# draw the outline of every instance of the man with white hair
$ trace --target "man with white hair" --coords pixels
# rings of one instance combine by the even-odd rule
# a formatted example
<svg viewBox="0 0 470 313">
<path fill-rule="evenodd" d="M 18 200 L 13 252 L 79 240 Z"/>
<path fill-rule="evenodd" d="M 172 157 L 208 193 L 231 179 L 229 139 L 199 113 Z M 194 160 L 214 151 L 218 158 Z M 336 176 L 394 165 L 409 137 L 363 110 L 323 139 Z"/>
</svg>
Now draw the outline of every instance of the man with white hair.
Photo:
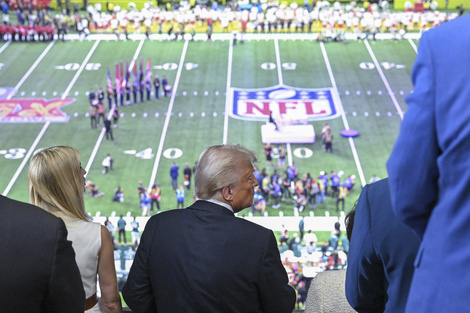
<svg viewBox="0 0 470 313">
<path fill-rule="evenodd" d="M 294 289 L 289 286 L 286 272 L 281 262 L 276 240 L 272 231 L 242 218 L 237 218 L 234 214 L 253 205 L 254 187 L 258 186 L 258 182 L 253 174 L 254 170 L 253 163 L 257 160 L 254 153 L 238 145 L 216 145 L 203 150 L 195 174 L 195 190 L 198 200 L 187 209 L 167 211 L 154 216 L 148 221 L 142 236 L 140 245 L 123 291 L 124 298 L 128 306 L 135 312 L 225 312 L 250 312 L 289 313 L 293 311 L 296 298 Z"/>
</svg>

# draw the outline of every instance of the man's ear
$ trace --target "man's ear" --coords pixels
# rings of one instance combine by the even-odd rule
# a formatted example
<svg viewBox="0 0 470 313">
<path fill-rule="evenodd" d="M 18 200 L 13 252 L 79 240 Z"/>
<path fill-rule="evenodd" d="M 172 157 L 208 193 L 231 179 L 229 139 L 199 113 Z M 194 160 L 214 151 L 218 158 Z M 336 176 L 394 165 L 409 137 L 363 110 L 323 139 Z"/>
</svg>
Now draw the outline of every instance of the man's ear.
<svg viewBox="0 0 470 313">
<path fill-rule="evenodd" d="M 232 201 L 233 197 L 233 192 L 231 187 L 227 186 L 222 188 L 221 193 L 224 200 L 228 202 Z"/>
</svg>

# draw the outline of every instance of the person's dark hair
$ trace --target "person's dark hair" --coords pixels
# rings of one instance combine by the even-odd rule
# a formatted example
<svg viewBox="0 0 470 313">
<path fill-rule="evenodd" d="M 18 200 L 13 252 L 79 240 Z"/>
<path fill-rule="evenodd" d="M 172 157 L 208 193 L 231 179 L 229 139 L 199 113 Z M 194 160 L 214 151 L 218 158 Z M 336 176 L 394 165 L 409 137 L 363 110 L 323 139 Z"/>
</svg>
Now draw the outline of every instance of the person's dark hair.
<svg viewBox="0 0 470 313">
<path fill-rule="evenodd" d="M 353 230 L 355 214 L 357 205 L 357 200 L 350 212 L 346 215 L 345 219 L 346 233 L 347 238 L 350 242 L 352 234 Z"/>
</svg>

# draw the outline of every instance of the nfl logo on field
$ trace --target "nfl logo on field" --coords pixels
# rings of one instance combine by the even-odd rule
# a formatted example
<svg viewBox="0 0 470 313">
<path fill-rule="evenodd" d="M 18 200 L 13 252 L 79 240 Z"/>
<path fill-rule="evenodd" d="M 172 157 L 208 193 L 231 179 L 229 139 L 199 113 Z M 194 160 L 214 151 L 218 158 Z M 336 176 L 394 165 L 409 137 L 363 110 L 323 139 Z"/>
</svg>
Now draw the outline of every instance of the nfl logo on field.
<svg viewBox="0 0 470 313">
<path fill-rule="evenodd" d="M 272 86 L 274 87 L 255 89 L 249 89 L 231 88 L 232 98 L 231 116 L 238 119 L 258 121 L 265 121 L 272 111 L 272 115 L 282 119 L 310 121 L 331 119 L 339 116 L 335 104 L 339 98 L 336 92 L 331 88 L 311 89 L 297 88 L 286 86 Z"/>
</svg>

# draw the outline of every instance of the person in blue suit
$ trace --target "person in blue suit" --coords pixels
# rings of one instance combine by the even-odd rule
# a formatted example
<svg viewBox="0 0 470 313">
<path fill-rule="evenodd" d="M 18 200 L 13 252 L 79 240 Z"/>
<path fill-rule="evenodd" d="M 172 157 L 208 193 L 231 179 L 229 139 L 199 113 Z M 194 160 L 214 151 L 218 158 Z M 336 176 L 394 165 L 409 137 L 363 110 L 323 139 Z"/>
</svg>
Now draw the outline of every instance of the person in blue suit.
<svg viewBox="0 0 470 313">
<path fill-rule="evenodd" d="M 413 232 L 395 216 L 392 207 L 390 196 L 388 179 L 384 179 L 375 183 L 366 185 L 362 191 L 356 206 L 348 256 L 348 266 L 346 276 L 346 297 L 351 306 L 359 312 L 404 312 L 408 293 L 414 269 L 413 262 L 419 247 L 419 239 Z"/>
<path fill-rule="evenodd" d="M 424 33 L 421 39 L 417 57 L 412 73 L 414 92 L 407 97 L 408 110 L 402 123 L 400 132 L 387 165 L 394 209 L 397 215 L 416 232 L 422 240 L 415 262 L 415 271 L 405 312 L 469 312 L 470 276 L 467 269 L 470 263 L 470 250 L 467 245 L 470 231 L 470 86 L 470 34 L 468 30 L 470 26 L 470 14 L 445 23 Z"/>
</svg>

